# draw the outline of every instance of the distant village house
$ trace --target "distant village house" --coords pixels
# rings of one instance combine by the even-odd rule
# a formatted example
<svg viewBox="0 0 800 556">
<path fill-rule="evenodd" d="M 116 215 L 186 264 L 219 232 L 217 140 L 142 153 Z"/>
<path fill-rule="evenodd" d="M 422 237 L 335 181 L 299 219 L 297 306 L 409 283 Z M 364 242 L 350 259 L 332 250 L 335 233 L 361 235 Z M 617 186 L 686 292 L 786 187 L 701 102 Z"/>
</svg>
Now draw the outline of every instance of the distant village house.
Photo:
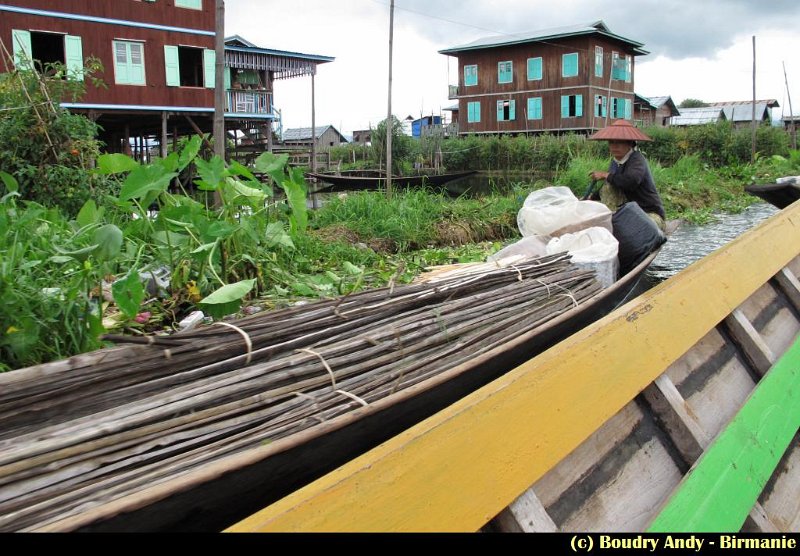
<svg viewBox="0 0 800 556">
<path fill-rule="evenodd" d="M 311 127 L 299 128 L 293 128 L 285 130 L 283 134 L 282 141 L 283 146 L 288 147 L 312 148 L 312 144 L 318 151 L 328 150 L 332 148 L 348 142 L 344 135 L 331 125 L 318 126 L 312 131 Z"/>
<path fill-rule="evenodd" d="M 633 120 L 635 57 L 648 54 L 641 43 L 612 33 L 602 20 L 594 23 L 531 33 L 481 39 L 465 45 L 444 49 L 440 53 L 457 58 L 459 82 L 450 88 L 450 99 L 458 99 L 458 134 L 509 134 L 551 132 L 593 132 L 604 127 L 614 118 Z"/>
<path fill-rule="evenodd" d="M 680 114 L 679 110 L 673 101 L 670 96 L 646 97 L 636 94 L 634 100 L 634 120 L 636 124 L 641 127 L 648 127 L 655 126 L 666 127 L 670 125 L 671 118 Z"/>
</svg>

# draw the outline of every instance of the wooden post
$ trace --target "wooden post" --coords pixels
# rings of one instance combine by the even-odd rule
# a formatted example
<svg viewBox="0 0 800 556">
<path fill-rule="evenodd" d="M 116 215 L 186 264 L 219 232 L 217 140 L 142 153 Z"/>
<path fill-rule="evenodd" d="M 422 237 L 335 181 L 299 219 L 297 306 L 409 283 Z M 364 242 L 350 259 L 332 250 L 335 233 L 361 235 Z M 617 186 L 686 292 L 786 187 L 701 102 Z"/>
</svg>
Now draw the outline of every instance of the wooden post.
<svg viewBox="0 0 800 556">
<path fill-rule="evenodd" d="M 388 105 L 386 125 L 386 190 L 387 196 L 391 196 L 392 186 L 392 133 L 393 129 L 392 106 L 392 60 L 393 38 L 393 26 L 394 0 L 391 0 L 390 7 L 389 53 L 388 95 Z"/>
<path fill-rule="evenodd" d="M 315 79 L 316 65 L 311 74 L 311 85 L 312 107 L 311 118 L 312 122 L 311 139 L 311 161 L 310 165 L 312 172 L 316 172 L 316 138 L 315 115 Z"/>
<path fill-rule="evenodd" d="M 166 111 L 162 111 L 161 131 L 160 146 L 160 155 L 162 158 L 166 158 L 167 154 L 168 128 L 168 117 Z"/>
<path fill-rule="evenodd" d="M 756 37 L 752 36 L 753 52 L 753 93 L 752 116 L 752 130 L 751 163 L 755 163 L 756 145 L 756 134 L 757 130 L 756 123 Z"/>
<path fill-rule="evenodd" d="M 790 117 L 790 133 L 792 140 L 792 148 L 793 150 L 797 149 L 796 127 L 794 117 L 788 83 L 788 79 L 785 66 L 785 62 L 783 62 L 783 67 L 786 86 L 787 96 L 788 101 L 789 105 Z"/>
<path fill-rule="evenodd" d="M 214 91 L 214 122 L 213 126 L 214 132 L 214 153 L 223 160 L 226 160 L 225 143 L 225 128 L 224 115 L 225 101 L 224 78 L 225 61 L 224 56 L 224 23 L 225 11 L 224 0 L 216 0 L 215 50 L 216 54 Z"/>
</svg>

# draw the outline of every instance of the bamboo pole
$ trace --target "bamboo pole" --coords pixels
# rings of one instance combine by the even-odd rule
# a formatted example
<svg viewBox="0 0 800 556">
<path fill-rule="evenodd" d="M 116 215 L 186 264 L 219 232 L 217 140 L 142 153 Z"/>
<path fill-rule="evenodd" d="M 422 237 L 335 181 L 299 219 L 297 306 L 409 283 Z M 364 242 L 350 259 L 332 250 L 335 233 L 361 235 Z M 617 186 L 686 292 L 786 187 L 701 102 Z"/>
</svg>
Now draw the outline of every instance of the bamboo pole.
<svg viewBox="0 0 800 556">
<path fill-rule="evenodd" d="M 388 102 L 386 126 L 386 190 L 387 196 L 391 197 L 392 191 L 392 140 L 393 126 L 392 103 L 392 70 L 393 38 L 394 8 L 395 5 L 394 0 L 391 0 L 390 5 L 389 47 L 388 60 Z"/>
<path fill-rule="evenodd" d="M 785 66 L 785 62 L 784 60 L 783 67 L 786 87 L 788 103 L 789 103 L 790 121 L 790 132 L 792 140 L 792 149 L 797 149 L 797 145 L 796 128 L 794 115 L 789 88 L 788 82 L 788 78 Z"/>
</svg>

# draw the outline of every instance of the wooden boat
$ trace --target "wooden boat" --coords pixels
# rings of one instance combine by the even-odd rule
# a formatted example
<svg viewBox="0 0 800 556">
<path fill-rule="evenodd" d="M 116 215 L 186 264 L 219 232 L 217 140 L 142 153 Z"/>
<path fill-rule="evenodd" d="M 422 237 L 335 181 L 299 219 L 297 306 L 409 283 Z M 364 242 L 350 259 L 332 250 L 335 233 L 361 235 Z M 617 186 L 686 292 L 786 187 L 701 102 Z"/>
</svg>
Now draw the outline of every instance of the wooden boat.
<svg viewBox="0 0 800 556">
<path fill-rule="evenodd" d="M 231 527 L 230 531 L 525 531 L 771 532 L 800 530 L 800 339 L 800 204 L 795 204 L 617 310 L 431 417 L 336 470 Z"/>
<path fill-rule="evenodd" d="M 307 177 L 316 179 L 327 184 L 316 191 L 323 192 L 374 190 L 380 189 L 386 186 L 387 179 L 384 173 L 376 171 L 356 171 L 349 173 L 334 174 L 324 173 L 306 173 Z M 427 174 L 404 176 L 392 176 L 392 185 L 399 188 L 420 187 L 443 187 L 448 183 L 475 174 L 475 171 L 440 174 Z"/>
<path fill-rule="evenodd" d="M 800 185 L 793 183 L 775 183 L 769 184 L 750 185 L 745 186 L 745 191 L 750 194 L 760 198 L 772 204 L 778 208 L 782 209 L 787 207 L 799 199 L 800 199 Z"/>
<path fill-rule="evenodd" d="M 30 529 L 60 531 L 102 531 L 221 530 L 265 505 L 286 495 L 445 407 L 615 308 L 630 294 L 657 253 L 653 253 L 611 287 L 547 323 L 446 372 L 349 413 L 336 417 L 297 434 L 225 458 L 163 482 L 114 499 L 86 505 L 86 509 L 75 515 Z M 30 372 L 49 374 L 49 366 L 42 366 Z M 123 350 L 109 355 L 120 358 L 132 357 Z"/>
</svg>

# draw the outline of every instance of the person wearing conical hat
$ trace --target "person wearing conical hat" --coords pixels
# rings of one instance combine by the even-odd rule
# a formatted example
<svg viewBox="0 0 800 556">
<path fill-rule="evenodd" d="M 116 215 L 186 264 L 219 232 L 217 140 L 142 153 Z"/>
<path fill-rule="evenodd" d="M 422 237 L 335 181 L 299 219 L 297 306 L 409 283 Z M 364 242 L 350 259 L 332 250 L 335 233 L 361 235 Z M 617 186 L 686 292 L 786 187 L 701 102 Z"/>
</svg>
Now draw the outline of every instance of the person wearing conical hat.
<svg viewBox="0 0 800 556">
<path fill-rule="evenodd" d="M 636 147 L 638 141 L 651 141 L 652 139 L 636 128 L 628 120 L 616 120 L 612 124 L 589 137 L 590 140 L 607 140 L 612 158 L 608 171 L 594 171 L 589 174 L 593 180 L 605 180 L 599 191 L 599 200 L 614 211 L 627 202 L 634 201 L 653 219 L 661 230 L 665 232 L 665 211 L 646 158 Z"/>
</svg>

